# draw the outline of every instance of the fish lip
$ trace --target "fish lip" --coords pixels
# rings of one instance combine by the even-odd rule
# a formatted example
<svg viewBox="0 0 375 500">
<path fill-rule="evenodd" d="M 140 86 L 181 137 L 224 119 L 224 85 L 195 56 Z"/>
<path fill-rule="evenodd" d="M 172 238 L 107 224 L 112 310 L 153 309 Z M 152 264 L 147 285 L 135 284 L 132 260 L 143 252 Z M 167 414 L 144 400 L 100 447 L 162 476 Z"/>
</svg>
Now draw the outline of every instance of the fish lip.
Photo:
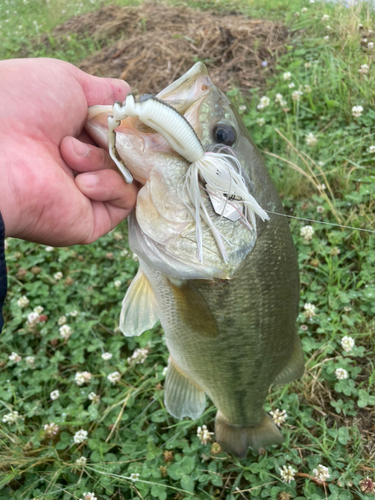
<svg viewBox="0 0 375 500">
<path fill-rule="evenodd" d="M 180 87 L 184 85 L 188 80 L 194 81 L 200 76 L 208 76 L 208 72 L 206 66 L 201 62 L 197 62 L 191 69 L 160 92 L 157 95 L 158 98 L 162 100 L 169 94 L 176 91 Z"/>
</svg>

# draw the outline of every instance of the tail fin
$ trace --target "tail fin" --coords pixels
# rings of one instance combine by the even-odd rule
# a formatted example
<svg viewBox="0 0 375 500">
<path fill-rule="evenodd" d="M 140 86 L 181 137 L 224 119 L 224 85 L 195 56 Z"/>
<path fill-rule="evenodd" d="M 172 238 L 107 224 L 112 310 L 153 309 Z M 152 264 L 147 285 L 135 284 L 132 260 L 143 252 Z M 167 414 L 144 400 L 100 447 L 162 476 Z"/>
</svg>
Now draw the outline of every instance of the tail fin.
<svg viewBox="0 0 375 500">
<path fill-rule="evenodd" d="M 283 438 L 278 428 L 271 418 L 266 413 L 260 425 L 254 426 L 240 426 L 228 423 L 224 418 L 222 414 L 218 411 L 215 421 L 215 428 L 216 440 L 222 447 L 226 451 L 240 458 L 245 458 L 247 454 L 249 445 L 256 451 L 273 444 L 282 444 Z"/>
</svg>

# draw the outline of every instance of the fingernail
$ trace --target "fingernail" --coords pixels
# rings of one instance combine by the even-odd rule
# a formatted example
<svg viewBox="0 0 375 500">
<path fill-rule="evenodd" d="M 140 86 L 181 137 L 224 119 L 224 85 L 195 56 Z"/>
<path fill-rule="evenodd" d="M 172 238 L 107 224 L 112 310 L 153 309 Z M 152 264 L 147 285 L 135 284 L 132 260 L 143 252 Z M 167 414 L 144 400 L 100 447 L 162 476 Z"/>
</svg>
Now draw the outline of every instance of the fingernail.
<svg viewBox="0 0 375 500">
<path fill-rule="evenodd" d="M 89 148 L 88 145 L 77 140 L 76 139 L 73 143 L 74 151 L 75 152 L 77 156 L 87 156 L 89 152 Z"/>
<path fill-rule="evenodd" d="M 98 183 L 98 176 L 94 174 L 86 174 L 81 177 L 86 187 L 95 187 Z"/>
</svg>

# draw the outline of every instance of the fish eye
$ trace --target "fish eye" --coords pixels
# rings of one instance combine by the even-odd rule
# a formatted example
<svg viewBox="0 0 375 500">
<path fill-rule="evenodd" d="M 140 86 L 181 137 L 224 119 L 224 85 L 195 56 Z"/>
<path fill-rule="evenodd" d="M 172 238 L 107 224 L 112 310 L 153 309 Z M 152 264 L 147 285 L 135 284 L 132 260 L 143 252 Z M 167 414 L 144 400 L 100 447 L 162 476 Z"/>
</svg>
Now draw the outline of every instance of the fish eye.
<svg viewBox="0 0 375 500">
<path fill-rule="evenodd" d="M 228 146 L 232 146 L 236 142 L 237 134 L 235 129 L 232 125 L 222 122 L 218 122 L 215 126 L 213 130 L 213 138 L 216 143 L 223 144 Z"/>
</svg>

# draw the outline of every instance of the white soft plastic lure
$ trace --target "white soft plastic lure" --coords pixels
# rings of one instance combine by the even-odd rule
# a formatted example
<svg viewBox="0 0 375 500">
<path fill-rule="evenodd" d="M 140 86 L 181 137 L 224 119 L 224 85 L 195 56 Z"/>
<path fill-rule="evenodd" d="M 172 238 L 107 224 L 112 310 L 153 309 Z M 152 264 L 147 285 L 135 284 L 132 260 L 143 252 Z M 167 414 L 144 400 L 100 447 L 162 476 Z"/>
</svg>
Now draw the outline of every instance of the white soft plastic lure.
<svg viewBox="0 0 375 500">
<path fill-rule="evenodd" d="M 221 216 L 229 218 L 226 210 L 228 205 L 237 213 L 235 218 L 230 220 L 242 219 L 250 229 L 255 228 L 255 213 L 263 220 L 269 220 L 269 217 L 250 193 L 241 174 L 241 165 L 238 159 L 232 154 L 222 152 L 225 148 L 219 146 L 219 151 L 205 151 L 192 126 L 176 109 L 159 99 L 151 95 L 144 95 L 136 99 L 133 94 L 128 94 L 124 102 L 116 102 L 113 106 L 113 116 L 108 117 L 108 132 L 109 152 L 111 157 L 125 178 L 126 182 L 131 183 L 134 178 L 121 160 L 116 149 L 116 139 L 115 130 L 126 117 L 138 117 L 140 121 L 160 133 L 175 151 L 191 163 L 182 182 L 182 186 L 187 192 L 192 208 L 186 205 L 196 221 L 196 236 L 198 248 L 198 259 L 203 262 L 202 233 L 202 219 L 207 225 L 213 234 L 224 261 L 228 260 L 222 237 L 204 204 L 202 193 L 208 193 L 216 212 Z M 204 180 L 205 186 L 200 185 L 200 180 Z"/>
</svg>

